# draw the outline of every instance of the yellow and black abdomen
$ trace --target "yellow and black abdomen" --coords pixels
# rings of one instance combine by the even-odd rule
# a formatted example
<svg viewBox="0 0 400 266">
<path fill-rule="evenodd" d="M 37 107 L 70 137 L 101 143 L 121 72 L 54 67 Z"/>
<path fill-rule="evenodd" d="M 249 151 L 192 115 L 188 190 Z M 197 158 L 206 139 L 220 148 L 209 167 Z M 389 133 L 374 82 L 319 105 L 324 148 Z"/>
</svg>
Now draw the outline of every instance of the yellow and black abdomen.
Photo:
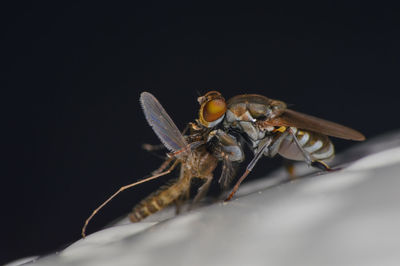
<svg viewBox="0 0 400 266">
<path fill-rule="evenodd" d="M 185 177 L 186 178 L 179 179 L 170 185 L 161 188 L 156 192 L 150 195 L 137 204 L 133 209 L 129 216 L 130 220 L 133 222 L 137 222 L 158 211 L 161 210 L 169 205 L 179 198 L 182 194 L 186 193 L 190 186 L 190 179 Z"/>
<path fill-rule="evenodd" d="M 311 131 L 307 131 L 298 129 L 292 127 L 291 129 L 295 131 L 295 135 L 300 145 L 304 151 L 308 153 L 313 161 L 318 160 L 327 161 L 333 159 L 335 153 L 333 144 L 327 136 L 322 134 L 316 133 Z M 288 135 L 282 142 L 278 151 L 280 155 L 288 159 L 301 161 L 305 160 L 303 154 L 294 140 L 292 135 Z"/>
</svg>

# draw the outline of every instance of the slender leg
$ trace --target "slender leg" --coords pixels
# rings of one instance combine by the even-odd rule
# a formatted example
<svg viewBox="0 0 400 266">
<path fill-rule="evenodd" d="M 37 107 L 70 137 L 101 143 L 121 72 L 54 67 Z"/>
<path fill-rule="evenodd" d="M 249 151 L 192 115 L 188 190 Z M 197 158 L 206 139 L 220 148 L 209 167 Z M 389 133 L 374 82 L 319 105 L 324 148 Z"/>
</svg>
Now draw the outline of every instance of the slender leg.
<svg viewBox="0 0 400 266">
<path fill-rule="evenodd" d="M 290 128 L 289 127 L 289 131 L 292 136 L 294 141 L 301 152 L 307 164 L 310 165 L 312 164 L 312 160 L 310 154 L 306 151 L 303 149 L 298 140 L 296 136 L 294 131 Z"/>
<path fill-rule="evenodd" d="M 150 174 L 155 175 L 159 173 L 160 173 L 166 169 L 175 158 L 173 157 L 167 157 L 167 159 L 163 162 L 159 168 L 155 170 Z"/>
<path fill-rule="evenodd" d="M 121 192 L 127 189 L 131 188 L 135 186 L 149 181 L 168 174 L 174 169 L 179 162 L 180 161 L 176 160 L 175 161 L 168 170 L 138 181 L 122 187 L 111 196 L 97 208 L 93 211 L 91 215 L 86 220 L 82 229 L 82 234 L 81 232 L 83 239 L 86 235 L 86 229 L 90 221 L 98 211 L 102 208 L 116 196 Z"/>
<path fill-rule="evenodd" d="M 314 160 L 316 161 L 312 161 L 311 166 L 315 167 L 324 171 L 330 171 L 328 172 L 339 170 L 342 168 L 334 168 L 336 169 L 330 168 L 325 162 L 318 160 Z"/>
<path fill-rule="evenodd" d="M 286 130 L 285 132 L 284 132 L 280 134 L 277 137 L 276 136 L 272 142 L 272 144 L 269 148 L 268 146 L 268 156 L 272 158 L 273 157 L 279 152 L 279 149 L 283 140 L 287 137 L 288 133 Z"/>
<path fill-rule="evenodd" d="M 249 164 L 246 169 L 244 173 L 237 182 L 229 195 L 225 200 L 226 201 L 232 200 L 231 199 L 238 189 L 241 183 L 247 176 L 252 170 L 257 162 L 261 157 L 265 150 L 271 142 L 271 140 L 267 141 L 265 141 L 255 155 L 255 156 Z"/>
<path fill-rule="evenodd" d="M 234 178 L 236 172 L 236 168 L 234 166 L 232 162 L 229 158 L 228 154 L 224 154 L 226 155 L 223 155 L 223 163 L 222 168 L 221 175 L 218 181 L 223 191 L 226 191 L 229 187 L 233 178 Z"/>
<path fill-rule="evenodd" d="M 189 144 L 184 148 L 181 149 L 167 154 L 168 157 L 176 157 L 183 153 L 193 150 L 198 147 L 206 143 L 206 141 L 196 141 Z"/>
<path fill-rule="evenodd" d="M 148 152 L 154 156 L 158 158 L 163 159 L 165 160 L 165 156 L 159 154 L 155 152 L 159 150 L 165 149 L 165 146 L 162 144 L 158 145 L 146 144 L 142 144 L 142 149 L 146 150 Z"/>
<path fill-rule="evenodd" d="M 155 145 L 146 143 L 144 144 L 142 144 L 142 149 L 143 149 L 150 152 L 155 151 L 166 149 L 166 147 L 162 144 Z M 186 134 L 186 133 L 190 127 L 190 122 L 189 125 L 188 123 L 182 132 L 182 135 Z"/>
<path fill-rule="evenodd" d="M 308 165 L 315 167 L 324 171 L 334 171 L 339 169 L 337 169 L 333 170 L 333 169 L 329 167 L 326 163 L 320 160 L 312 160 L 312 159 L 309 153 L 305 150 L 303 148 L 300 144 L 295 135 L 295 131 L 294 133 L 290 128 L 289 131 L 293 138 L 297 146 L 302 153 L 305 160 Z"/>
<path fill-rule="evenodd" d="M 247 176 L 252 170 L 255 165 L 261 157 L 263 153 L 267 150 L 268 152 L 268 156 L 272 157 L 276 155 L 278 153 L 280 145 L 282 141 L 287 135 L 288 134 L 286 131 L 284 132 L 273 139 L 266 139 L 255 155 L 255 156 L 249 164 L 246 169 L 245 172 L 236 183 L 228 197 L 224 200 L 229 202 L 239 187 L 241 183 Z"/>
<path fill-rule="evenodd" d="M 291 161 L 287 159 L 285 159 L 284 162 L 284 166 L 289 175 L 290 180 L 292 180 L 296 179 L 296 176 L 293 161 Z"/>
<path fill-rule="evenodd" d="M 180 214 L 182 209 L 183 203 L 187 201 L 190 197 L 190 188 L 188 189 L 182 193 L 182 194 L 178 199 L 174 201 L 175 207 L 175 213 L 176 215 Z"/>
<path fill-rule="evenodd" d="M 188 123 L 185 127 L 183 131 L 182 130 L 182 135 L 185 135 L 190 128 L 191 127 L 191 123 Z"/>
<path fill-rule="evenodd" d="M 192 204 L 196 204 L 197 203 L 205 196 L 209 189 L 211 182 L 213 178 L 213 176 L 208 176 L 210 177 L 205 177 L 206 179 L 205 183 L 201 185 L 194 199 L 193 200 Z"/>
<path fill-rule="evenodd" d="M 149 152 L 165 149 L 166 147 L 162 144 L 155 145 L 146 143 L 144 144 L 142 144 L 142 149 L 143 149 Z"/>
<path fill-rule="evenodd" d="M 182 207 L 184 200 L 185 199 L 179 198 L 174 201 L 175 207 L 175 215 L 179 215 L 181 213 Z"/>
</svg>

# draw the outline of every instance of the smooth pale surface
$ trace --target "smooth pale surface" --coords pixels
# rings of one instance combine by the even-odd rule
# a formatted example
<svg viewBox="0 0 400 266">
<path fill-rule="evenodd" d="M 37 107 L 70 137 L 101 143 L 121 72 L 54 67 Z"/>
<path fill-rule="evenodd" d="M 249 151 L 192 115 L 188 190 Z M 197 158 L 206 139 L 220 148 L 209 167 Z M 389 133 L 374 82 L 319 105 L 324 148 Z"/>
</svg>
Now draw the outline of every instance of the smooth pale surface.
<svg viewBox="0 0 400 266">
<path fill-rule="evenodd" d="M 345 169 L 335 172 L 321 174 L 310 173 L 310 169 L 300 165 L 298 172 L 305 177 L 290 182 L 286 180 L 286 175 L 282 169 L 270 174 L 267 178 L 242 185 L 233 201 L 225 204 L 219 203 L 194 210 L 161 222 L 156 222 L 171 216 L 171 210 L 152 216 L 140 223 L 131 224 L 124 221 L 112 227 L 90 235 L 85 239 L 81 239 L 64 250 L 24 265 L 215 265 L 377 265 L 400 265 L 400 132 L 396 132 L 360 144 L 337 157 L 336 164 L 342 165 L 347 164 Z M 266 159 L 259 163 L 267 163 Z"/>
</svg>

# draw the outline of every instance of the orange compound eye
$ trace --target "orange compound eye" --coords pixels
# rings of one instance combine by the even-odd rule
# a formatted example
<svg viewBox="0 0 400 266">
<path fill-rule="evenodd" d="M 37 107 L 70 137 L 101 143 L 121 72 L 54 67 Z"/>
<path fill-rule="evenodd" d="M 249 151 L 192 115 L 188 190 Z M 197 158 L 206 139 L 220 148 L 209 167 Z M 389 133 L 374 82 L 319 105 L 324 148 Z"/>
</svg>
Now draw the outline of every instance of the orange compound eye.
<svg viewBox="0 0 400 266">
<path fill-rule="evenodd" d="M 206 122 L 211 122 L 215 121 L 225 114 L 227 108 L 224 99 L 218 98 L 220 99 L 214 99 L 206 103 L 203 109 L 203 117 Z"/>
</svg>

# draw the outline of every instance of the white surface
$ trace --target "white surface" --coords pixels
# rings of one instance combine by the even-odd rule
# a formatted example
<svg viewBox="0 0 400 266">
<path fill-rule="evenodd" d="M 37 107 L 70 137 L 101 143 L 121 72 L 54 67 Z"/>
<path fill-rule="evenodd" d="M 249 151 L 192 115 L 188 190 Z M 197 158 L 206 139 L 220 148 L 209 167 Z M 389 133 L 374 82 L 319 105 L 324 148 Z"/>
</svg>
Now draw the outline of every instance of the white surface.
<svg viewBox="0 0 400 266">
<path fill-rule="evenodd" d="M 271 173 L 267 178 L 242 185 L 235 199 L 227 204 L 220 203 L 198 209 L 158 223 L 149 221 L 162 217 L 156 215 L 143 222 L 134 224 L 123 223 L 90 235 L 56 254 L 41 258 L 26 265 L 211 265 L 387 265 L 400 265 L 400 142 L 400 133 L 396 132 L 359 145 L 338 157 L 337 163 L 343 164 L 359 158 L 345 169 L 335 172 L 323 174 L 308 174 L 303 178 L 289 182 L 283 182 L 287 175 L 281 170 Z M 310 170 L 302 168 L 301 172 Z"/>
</svg>

